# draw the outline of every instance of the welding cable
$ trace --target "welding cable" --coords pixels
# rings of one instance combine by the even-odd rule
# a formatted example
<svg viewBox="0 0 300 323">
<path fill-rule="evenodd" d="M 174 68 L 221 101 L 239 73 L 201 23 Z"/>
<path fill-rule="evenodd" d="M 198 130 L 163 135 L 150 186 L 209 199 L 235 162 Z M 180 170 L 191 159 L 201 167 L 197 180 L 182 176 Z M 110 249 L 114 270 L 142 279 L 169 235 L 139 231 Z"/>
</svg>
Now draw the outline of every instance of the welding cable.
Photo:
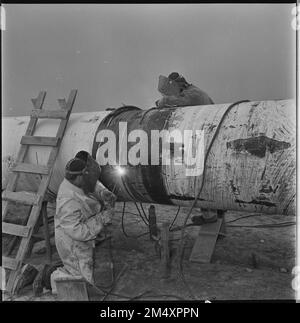
<svg viewBox="0 0 300 323">
<path fill-rule="evenodd" d="M 115 280 L 113 285 L 112 286 L 106 294 L 102 299 L 101 301 L 104 301 L 108 295 L 110 295 L 113 290 L 115 287 L 116 283 L 123 274 L 123 273 L 127 268 L 129 266 L 125 265 L 121 270 Z"/>
<path fill-rule="evenodd" d="M 191 288 L 190 288 L 185 279 L 183 272 L 183 267 L 184 245 L 184 239 L 183 239 L 186 226 L 189 218 L 201 194 L 204 185 L 206 172 L 206 164 L 210 151 L 217 136 L 222 125 L 224 120 L 233 107 L 237 106 L 239 104 L 246 102 L 251 102 L 248 100 L 242 100 L 229 105 L 229 106 L 224 113 L 216 129 L 212 139 L 211 140 L 208 148 L 204 157 L 204 165 L 201 185 L 199 190 L 186 217 L 185 218 L 183 226 L 181 232 L 181 238 L 179 251 L 178 255 L 179 259 L 179 272 L 182 280 L 187 288 L 189 292 L 191 297 L 194 299 L 196 299 L 192 292 Z M 195 184 L 196 186 L 196 182 L 195 180 Z"/>
<path fill-rule="evenodd" d="M 102 286 L 102 288 L 110 288 L 114 285 L 115 281 L 115 268 L 114 259 L 112 251 L 113 250 L 112 241 L 112 237 L 107 235 L 107 231 L 105 227 L 103 231 L 105 236 L 105 239 L 109 239 L 108 248 L 110 263 L 111 281 L 111 283 L 107 286 Z"/>
<path fill-rule="evenodd" d="M 227 221 L 226 220 L 226 225 L 230 223 L 232 223 L 238 221 L 242 219 L 248 218 L 250 217 L 261 216 L 261 214 L 259 213 L 253 213 L 255 214 L 246 215 L 233 220 Z"/>
<path fill-rule="evenodd" d="M 289 222 L 270 223 L 268 224 L 249 225 L 227 225 L 227 223 L 231 223 L 231 221 L 227 222 L 226 221 L 226 226 L 229 227 L 238 227 L 257 228 L 278 228 L 285 227 L 289 226 L 296 225 L 296 222 L 291 221 Z M 173 232 L 182 230 L 183 226 L 177 226 L 179 227 L 175 227 L 169 231 Z M 190 223 L 185 226 L 187 227 L 196 226 L 200 226 L 200 225 L 192 223 Z"/>
<path fill-rule="evenodd" d="M 137 236 L 131 236 L 126 233 L 124 225 L 124 217 L 126 212 L 125 212 L 126 202 L 123 202 L 123 207 L 121 220 L 122 230 L 124 235 L 128 238 L 136 238 L 136 239 L 147 234 L 149 234 L 149 231 L 148 231 Z"/>
<path fill-rule="evenodd" d="M 170 226 L 169 227 L 169 231 L 172 231 L 171 228 L 172 230 L 172 227 L 174 224 L 176 220 L 178 215 L 181 208 L 180 205 L 177 210 L 177 212 Z"/>
<path fill-rule="evenodd" d="M 226 222 L 226 226 L 231 227 L 252 227 L 256 228 L 263 227 L 281 227 L 285 226 L 296 225 L 296 222 L 292 221 L 283 222 L 275 223 L 251 225 L 229 225 L 227 224 L 232 223 L 246 218 L 258 216 L 262 216 L 262 214 L 258 213 L 259 214 L 256 213 L 252 214 L 251 214 L 243 216 L 233 220 L 227 221 Z"/>
<path fill-rule="evenodd" d="M 124 298 L 129 300 L 133 297 L 125 295 L 124 295 L 117 293 L 111 292 L 113 291 L 108 291 L 104 290 L 102 286 L 94 284 L 91 284 L 90 282 L 83 278 L 88 285 L 89 286 L 93 287 L 98 293 L 105 297 L 110 296 L 108 295 L 115 296 L 120 298 Z"/>
<path fill-rule="evenodd" d="M 121 175 L 121 181 L 127 193 L 132 199 L 133 200 L 140 217 L 146 225 L 148 227 L 149 225 L 148 220 L 146 215 L 145 218 L 146 216 L 146 220 L 145 220 L 138 207 L 136 201 L 135 197 L 134 197 L 128 189 L 126 183 Z M 144 215 L 145 213 L 143 209 Z"/>
<path fill-rule="evenodd" d="M 149 226 L 149 221 L 148 223 L 147 219 L 145 220 L 141 212 L 140 211 L 138 206 L 136 202 L 134 200 L 134 203 L 139 213 L 140 218 L 141 218 L 147 227 Z"/>
<path fill-rule="evenodd" d="M 171 294 L 154 294 L 156 293 L 151 294 L 152 290 L 147 290 L 137 295 L 132 297 L 133 296 L 123 295 L 118 293 L 110 292 L 109 295 L 121 298 L 124 298 L 128 300 L 128 301 L 132 301 L 140 299 L 143 297 L 143 298 L 154 297 L 166 297 L 173 298 L 184 301 L 185 299 L 179 296 Z M 86 282 L 94 288 L 99 294 L 103 294 L 100 296 L 104 296 L 107 297 L 108 291 L 103 290 L 102 288 L 97 285 L 92 284 L 87 281 Z"/>
<path fill-rule="evenodd" d="M 113 255 L 112 250 L 113 249 L 112 242 L 112 237 L 109 237 L 109 247 L 108 245 L 110 261 L 111 267 L 110 266 L 111 272 L 112 280 L 111 284 L 107 286 L 103 286 L 92 284 L 91 285 L 95 288 L 100 290 L 104 295 L 102 301 L 104 301 L 109 295 L 113 295 L 112 291 L 114 287 L 117 280 L 116 274 L 115 271 L 115 267 Z M 104 291 L 103 288 L 107 288 L 109 289 L 108 291 Z M 104 231 L 106 236 L 107 233 L 105 229 Z M 122 295 L 121 297 L 123 297 Z"/>
<path fill-rule="evenodd" d="M 149 218 L 148 218 L 146 213 L 143 207 L 142 203 L 139 203 L 145 218 L 146 218 L 146 219 L 149 225 Z"/>
<path fill-rule="evenodd" d="M 255 228 L 279 228 L 291 226 L 296 225 L 296 222 L 290 221 L 292 222 L 284 222 L 268 224 L 250 225 L 228 225 L 228 227 L 238 227 Z"/>
</svg>

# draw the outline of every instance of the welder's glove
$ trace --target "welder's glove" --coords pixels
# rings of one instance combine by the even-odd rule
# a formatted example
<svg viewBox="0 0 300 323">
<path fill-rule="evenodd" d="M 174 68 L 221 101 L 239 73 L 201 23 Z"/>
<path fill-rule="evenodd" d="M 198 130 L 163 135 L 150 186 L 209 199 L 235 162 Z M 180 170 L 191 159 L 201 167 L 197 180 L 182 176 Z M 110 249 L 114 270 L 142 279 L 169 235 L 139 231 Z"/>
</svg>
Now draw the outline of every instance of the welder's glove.
<svg viewBox="0 0 300 323">
<path fill-rule="evenodd" d="M 100 196 L 104 204 L 104 207 L 107 209 L 112 208 L 116 205 L 115 204 L 117 198 L 116 195 L 111 192 L 112 191 L 107 190 L 103 190 L 100 192 Z"/>
<path fill-rule="evenodd" d="M 112 219 L 114 215 L 114 210 L 113 208 L 109 208 L 107 209 L 106 209 L 102 211 L 101 211 L 100 215 L 99 215 L 104 226 L 106 226 L 112 223 Z"/>
</svg>

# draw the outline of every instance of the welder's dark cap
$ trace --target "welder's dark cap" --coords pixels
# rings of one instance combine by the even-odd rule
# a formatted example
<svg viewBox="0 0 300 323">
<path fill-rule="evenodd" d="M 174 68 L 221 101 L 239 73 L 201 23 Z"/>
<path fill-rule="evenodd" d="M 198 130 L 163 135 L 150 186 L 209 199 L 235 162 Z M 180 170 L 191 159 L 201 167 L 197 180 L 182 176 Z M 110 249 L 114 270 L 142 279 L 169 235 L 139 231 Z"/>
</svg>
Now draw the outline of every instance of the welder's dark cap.
<svg viewBox="0 0 300 323">
<path fill-rule="evenodd" d="M 79 159 L 85 162 L 86 163 L 86 167 L 98 167 L 100 172 L 101 172 L 101 168 L 100 166 L 94 158 L 86 151 L 82 150 L 83 151 L 79 151 L 75 156 L 75 158 Z"/>
<path fill-rule="evenodd" d="M 185 82 L 186 84 L 186 81 L 184 77 L 177 72 L 171 72 L 173 73 L 169 74 L 168 79 L 171 81 L 181 82 Z"/>
<path fill-rule="evenodd" d="M 77 158 L 72 158 L 67 164 L 65 168 L 65 170 L 66 174 L 73 175 L 80 175 L 84 173 L 87 169 L 87 163 L 85 162 L 81 159 Z"/>
<path fill-rule="evenodd" d="M 159 77 L 158 87 L 158 91 L 162 94 L 168 96 L 175 95 L 175 96 L 179 94 L 178 91 L 178 84 L 174 81 L 170 80 L 168 77 L 161 75 Z"/>
<path fill-rule="evenodd" d="M 87 162 L 88 158 L 90 155 L 87 151 L 82 151 L 84 150 L 80 151 L 75 155 L 75 159 L 76 158 L 83 160 L 85 162 Z"/>
</svg>

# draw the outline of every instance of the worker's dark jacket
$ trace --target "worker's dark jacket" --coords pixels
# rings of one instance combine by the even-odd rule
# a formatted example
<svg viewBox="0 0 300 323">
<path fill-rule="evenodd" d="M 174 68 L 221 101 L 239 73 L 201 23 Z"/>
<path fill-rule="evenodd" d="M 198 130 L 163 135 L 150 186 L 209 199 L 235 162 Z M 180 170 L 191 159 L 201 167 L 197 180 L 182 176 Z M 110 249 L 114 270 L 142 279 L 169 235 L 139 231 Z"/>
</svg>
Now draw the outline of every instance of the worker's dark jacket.
<svg viewBox="0 0 300 323">
<path fill-rule="evenodd" d="M 197 87 L 191 84 L 185 89 L 177 96 L 165 96 L 156 102 L 156 103 L 158 107 L 162 107 L 185 106 L 206 105 L 214 104 L 214 103 L 210 97 L 203 91 Z"/>
</svg>

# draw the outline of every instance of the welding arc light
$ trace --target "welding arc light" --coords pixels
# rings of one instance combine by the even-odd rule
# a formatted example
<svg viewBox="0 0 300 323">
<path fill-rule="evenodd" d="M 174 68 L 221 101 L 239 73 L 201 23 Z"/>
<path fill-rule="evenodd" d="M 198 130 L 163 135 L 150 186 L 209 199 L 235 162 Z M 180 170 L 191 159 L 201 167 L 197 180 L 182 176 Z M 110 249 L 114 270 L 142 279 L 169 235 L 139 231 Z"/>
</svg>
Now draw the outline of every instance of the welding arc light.
<svg viewBox="0 0 300 323">
<path fill-rule="evenodd" d="M 125 173 L 125 169 L 119 166 L 116 166 L 116 170 L 119 176 L 123 176 Z"/>
</svg>

